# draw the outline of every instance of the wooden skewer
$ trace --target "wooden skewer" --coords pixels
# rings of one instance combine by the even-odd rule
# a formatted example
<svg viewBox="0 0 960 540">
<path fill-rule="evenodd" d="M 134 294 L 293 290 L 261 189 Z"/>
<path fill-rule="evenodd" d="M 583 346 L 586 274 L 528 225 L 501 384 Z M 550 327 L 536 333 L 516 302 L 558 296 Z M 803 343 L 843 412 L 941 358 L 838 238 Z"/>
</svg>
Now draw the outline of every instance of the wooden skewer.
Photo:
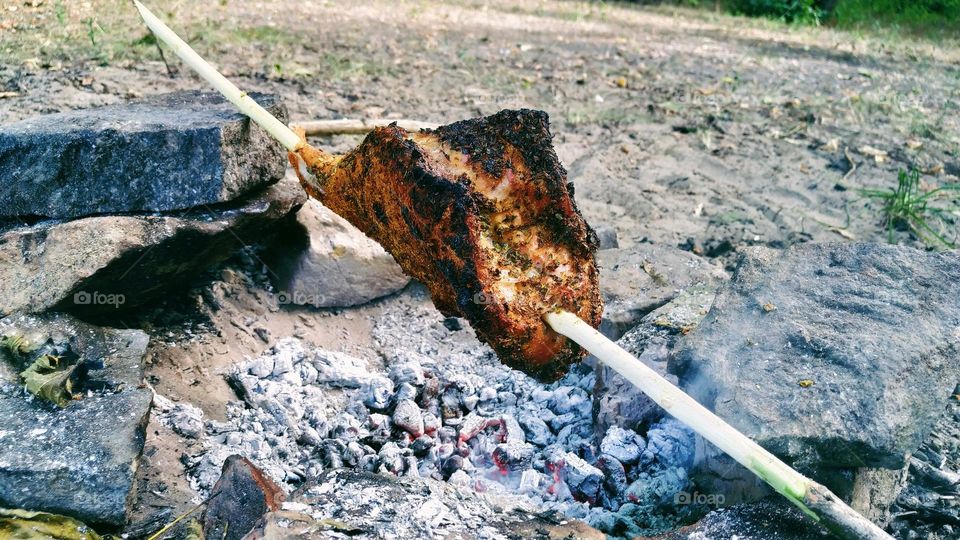
<svg viewBox="0 0 960 540">
<path fill-rule="evenodd" d="M 190 67 L 209 83 L 240 110 L 265 130 L 288 150 L 293 152 L 301 143 L 301 138 L 292 130 L 228 80 L 200 56 L 172 30 L 158 18 L 138 0 L 133 1 L 148 28 Z"/>
<path fill-rule="evenodd" d="M 603 363 L 617 372 L 643 392 L 666 411 L 722 450 L 759 477 L 812 518 L 824 525 L 838 536 L 845 539 L 891 540 L 891 536 L 848 506 L 826 488 L 807 478 L 717 416 L 638 359 L 604 336 L 576 315 L 565 311 L 545 314 L 545 320 L 554 330 L 581 345 Z"/>
<path fill-rule="evenodd" d="M 846 505 L 827 489 L 800 474 L 724 421 L 572 313 L 561 311 L 545 314 L 545 320 L 554 330 L 578 343 L 637 387 L 668 412 L 749 469 L 815 520 L 824 524 L 840 538 L 854 540 L 893 540 L 884 531 Z M 148 27 L 181 58 L 236 106 L 293 153 L 305 145 L 300 137 L 225 78 L 191 49 L 188 45 L 138 1 L 133 1 Z"/>
</svg>

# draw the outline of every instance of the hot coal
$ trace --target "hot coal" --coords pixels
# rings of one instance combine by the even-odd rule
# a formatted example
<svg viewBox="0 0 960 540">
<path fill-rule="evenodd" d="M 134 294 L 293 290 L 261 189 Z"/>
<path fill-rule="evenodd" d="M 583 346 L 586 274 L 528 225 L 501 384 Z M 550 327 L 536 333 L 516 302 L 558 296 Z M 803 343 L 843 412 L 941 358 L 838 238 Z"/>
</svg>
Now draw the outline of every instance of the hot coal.
<svg viewBox="0 0 960 540">
<path fill-rule="evenodd" d="M 397 428 L 402 429 L 414 437 L 418 437 L 424 434 L 424 424 L 421 410 L 411 399 L 416 394 L 410 395 L 410 392 L 404 392 L 404 397 L 399 399 L 395 408 L 392 419 Z M 403 391 L 403 386 L 400 390 Z"/>
<path fill-rule="evenodd" d="M 600 445 L 600 451 L 605 454 L 617 459 L 620 463 L 629 465 L 635 463 L 639 460 L 644 447 L 644 441 L 635 432 L 614 426 L 610 428 Z"/>
<path fill-rule="evenodd" d="M 244 400 L 228 407 L 227 423 L 206 422 L 208 450 L 187 462 L 195 488 L 203 497 L 215 482 L 224 459 L 233 453 L 248 457 L 288 491 L 330 469 L 347 468 L 402 477 L 420 477 L 460 485 L 478 492 L 522 495 L 544 510 L 560 512 L 606 528 L 629 522 L 631 531 L 659 532 L 681 524 L 674 513 L 659 504 L 690 485 L 685 472 L 693 456 L 694 436 L 677 422 L 668 419 L 650 427 L 644 434 L 614 426 L 602 434 L 593 431 L 591 390 L 594 386 L 594 371 L 582 365 L 556 383 L 546 385 L 500 364 L 487 348 L 478 347 L 465 330 L 451 331 L 440 322 L 414 316 L 388 315 L 374 326 L 374 337 L 382 342 L 386 364 L 307 346 L 295 338 L 282 339 L 262 356 L 240 364 L 229 378 Z M 661 520 L 638 515 L 651 512 L 667 513 Z"/>
</svg>

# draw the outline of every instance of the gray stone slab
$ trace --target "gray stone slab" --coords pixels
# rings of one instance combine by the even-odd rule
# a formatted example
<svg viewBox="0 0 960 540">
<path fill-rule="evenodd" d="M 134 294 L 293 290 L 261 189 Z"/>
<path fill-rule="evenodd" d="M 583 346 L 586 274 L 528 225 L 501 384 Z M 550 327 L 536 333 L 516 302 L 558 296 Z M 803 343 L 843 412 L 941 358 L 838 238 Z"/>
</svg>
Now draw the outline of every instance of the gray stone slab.
<svg viewBox="0 0 960 540">
<path fill-rule="evenodd" d="M 411 281 L 391 256 L 380 245 L 317 201 L 311 199 L 297 212 L 296 223 L 285 229 L 267 260 L 267 264 L 275 271 L 278 296 L 282 302 L 319 307 L 346 307 L 362 304 L 399 291 Z"/>
<path fill-rule="evenodd" d="M 87 384 L 88 388 L 105 388 L 109 390 L 95 390 L 61 408 L 26 393 L 16 379 L 0 379 L 0 506 L 64 514 L 86 522 L 118 526 L 125 523 L 139 457 L 143 449 L 145 428 L 152 396 L 151 390 L 139 386 L 142 382 L 142 361 L 149 338 L 143 331 L 106 329 L 84 324 L 64 314 L 43 317 L 17 316 L 0 320 L 0 335 L 24 335 L 29 340 L 50 340 L 58 346 L 67 346 L 84 359 L 102 361 L 103 369 L 90 369 Z M 6 373 L 19 372 L 24 366 L 11 365 L 15 360 L 5 356 L 0 362 L 7 364 Z"/>
<path fill-rule="evenodd" d="M 43 116 L 0 127 L 0 217 L 27 216 L 70 218 L 95 214 L 176 210 L 227 201 L 283 177 L 287 153 L 262 130 L 215 93 L 180 92 L 150 97 L 139 101 Z M 277 96 L 252 94 L 254 98 L 275 115 L 285 120 L 286 110 Z"/>
<path fill-rule="evenodd" d="M 644 316 L 675 298 L 681 291 L 694 285 L 713 286 L 729 278 L 725 271 L 706 259 L 670 246 L 646 244 L 639 244 L 632 247 L 601 250 L 597 254 L 597 260 L 600 267 L 600 283 L 605 305 L 600 331 L 608 337 L 615 340 L 639 323 Z"/>
<path fill-rule="evenodd" d="M 672 300 L 648 314 L 635 326 L 617 341 L 618 345 L 635 356 L 646 365 L 676 385 L 678 379 L 667 371 L 668 359 L 681 336 L 690 331 L 702 320 L 709 310 L 715 295 L 715 289 L 704 285 L 696 285 L 685 290 Z M 615 371 L 596 361 L 596 381 L 593 396 L 595 429 L 602 434 L 612 425 L 635 430 L 641 430 L 662 418 L 666 413 L 645 394 Z"/>
<path fill-rule="evenodd" d="M 678 350 L 670 359 L 669 370 L 678 375 L 685 390 L 753 440 L 804 470 L 874 467 L 900 469 L 932 429 L 960 376 L 960 255 L 956 252 L 935 253 L 882 244 L 804 244 L 782 251 L 759 248 L 748 251 L 729 285 L 720 290 L 707 317 L 678 344 Z"/>
<path fill-rule="evenodd" d="M 243 246 L 263 240 L 271 231 L 274 224 L 297 209 L 307 199 L 295 178 L 287 178 L 239 201 L 175 214 L 138 216 L 126 215 L 86 217 L 62 223 L 48 221 L 0 233 L 0 314 L 17 311 L 38 312 L 53 308 L 80 314 L 114 313 L 156 300 L 171 291 L 189 284 L 189 280 Z"/>
</svg>

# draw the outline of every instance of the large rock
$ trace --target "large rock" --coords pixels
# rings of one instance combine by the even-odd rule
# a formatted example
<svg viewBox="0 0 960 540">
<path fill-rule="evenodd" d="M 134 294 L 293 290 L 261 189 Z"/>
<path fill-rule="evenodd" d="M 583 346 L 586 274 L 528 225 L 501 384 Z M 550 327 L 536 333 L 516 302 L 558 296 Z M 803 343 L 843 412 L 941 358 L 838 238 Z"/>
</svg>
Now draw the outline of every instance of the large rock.
<svg viewBox="0 0 960 540">
<path fill-rule="evenodd" d="M 648 314 L 631 330 L 621 337 L 616 343 L 676 385 L 677 377 L 667 373 L 668 359 L 681 336 L 691 331 L 707 314 L 715 296 L 715 289 L 698 284 L 684 291 L 671 301 Z M 611 425 L 636 430 L 641 430 L 664 416 L 664 411 L 646 395 L 616 372 L 601 363 L 597 363 L 595 388 L 593 393 L 595 431 L 604 434 Z"/>
<path fill-rule="evenodd" d="M 492 494 L 486 495 L 445 482 L 417 477 L 395 477 L 347 469 L 328 470 L 293 493 L 288 511 L 267 514 L 247 538 L 251 540 L 310 539 L 452 538 L 522 538 L 603 540 L 607 536 L 582 522 L 534 506 L 524 497 Z"/>
<path fill-rule="evenodd" d="M 274 269 L 280 298 L 285 302 L 302 305 L 307 304 L 319 307 L 346 307 L 361 304 L 395 292 L 406 286 L 410 279 L 406 276 L 390 254 L 348 222 L 315 200 L 309 200 L 297 214 L 295 224 L 282 235 L 284 242 L 278 245 L 269 265 Z"/>
<path fill-rule="evenodd" d="M 132 493 L 152 395 L 150 390 L 142 387 L 142 359 L 149 341 L 143 331 L 106 329 L 84 324 L 62 314 L 41 318 L 21 315 L 0 320 L 0 336 L 23 335 L 29 342 L 71 352 L 93 365 L 78 389 L 84 394 L 62 408 L 26 393 L 15 374 L 24 369 L 24 360 L 9 357 L 0 359 L 7 369 L 0 371 L 0 506 L 64 514 L 86 522 L 120 526 L 126 521 L 128 499 Z"/>
<path fill-rule="evenodd" d="M 261 129 L 215 93 L 182 92 L 151 97 L 140 101 L 38 117 L 0 127 L 0 217 L 23 216 L 66 218 L 108 213 L 177 210 L 232 200 L 252 189 L 275 181 L 283 176 L 286 152 Z M 285 108 L 276 96 L 254 95 L 258 102 L 280 118 L 285 118 Z"/>
<path fill-rule="evenodd" d="M 708 260 L 670 246 L 640 244 L 627 248 L 601 250 L 596 254 L 601 271 L 601 288 L 605 305 L 600 331 L 611 339 L 617 339 L 637 324 L 644 316 L 673 299 L 683 290 L 694 285 L 714 286 L 728 278 L 725 271 Z"/>
<path fill-rule="evenodd" d="M 305 195 L 295 180 L 289 177 L 242 201 L 170 215 L 128 215 L 88 217 L 62 223 L 42 222 L 32 226 L 12 229 L 0 235 L 0 313 L 17 311 L 36 312 L 52 308 L 79 313 L 110 312 L 139 305 L 156 299 L 171 289 L 189 283 L 189 278 L 227 257 L 239 247 L 261 240 L 273 224 L 304 203 Z"/>
<path fill-rule="evenodd" d="M 729 286 L 720 291 L 708 316 L 682 340 L 669 366 L 689 393 L 749 437 L 804 470 L 874 467 L 900 469 L 933 427 L 960 376 L 960 256 L 957 252 L 931 253 L 904 247 L 876 244 L 804 244 L 786 250 L 754 249 L 746 254 Z"/>
</svg>

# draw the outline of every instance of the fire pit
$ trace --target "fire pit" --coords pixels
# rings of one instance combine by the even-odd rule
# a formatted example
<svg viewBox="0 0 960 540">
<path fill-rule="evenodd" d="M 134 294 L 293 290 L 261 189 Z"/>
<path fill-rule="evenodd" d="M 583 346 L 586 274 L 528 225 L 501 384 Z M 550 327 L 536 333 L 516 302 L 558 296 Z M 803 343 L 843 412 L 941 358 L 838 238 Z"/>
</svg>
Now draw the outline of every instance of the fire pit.
<svg viewBox="0 0 960 540">
<path fill-rule="evenodd" d="M 654 534 L 688 523 L 710 510 L 706 501 L 676 504 L 677 495 L 693 491 L 686 472 L 693 462 L 694 434 L 674 419 L 664 419 L 642 434 L 614 426 L 603 432 L 594 431 L 592 396 L 596 376 L 589 366 L 579 366 L 556 383 L 546 384 L 501 364 L 489 348 L 478 344 L 470 329 L 448 329 L 439 313 L 425 302 L 412 305 L 397 301 L 400 306 L 373 320 L 373 336 L 386 357 L 383 364 L 310 346 L 295 338 L 284 338 L 258 358 L 240 363 L 228 378 L 244 400 L 230 405 L 227 422 L 206 421 L 207 451 L 192 458 L 187 467 L 198 493 L 207 494 L 219 476 L 223 461 L 231 454 L 245 455 L 290 491 L 332 469 L 345 468 L 401 477 L 417 477 L 446 482 L 478 493 L 520 496 L 534 507 L 584 520 L 612 534 Z M 196 432 L 191 415 L 163 413 L 160 420 L 187 434 Z M 416 289 L 416 295 L 425 300 L 424 290 Z"/>
</svg>

